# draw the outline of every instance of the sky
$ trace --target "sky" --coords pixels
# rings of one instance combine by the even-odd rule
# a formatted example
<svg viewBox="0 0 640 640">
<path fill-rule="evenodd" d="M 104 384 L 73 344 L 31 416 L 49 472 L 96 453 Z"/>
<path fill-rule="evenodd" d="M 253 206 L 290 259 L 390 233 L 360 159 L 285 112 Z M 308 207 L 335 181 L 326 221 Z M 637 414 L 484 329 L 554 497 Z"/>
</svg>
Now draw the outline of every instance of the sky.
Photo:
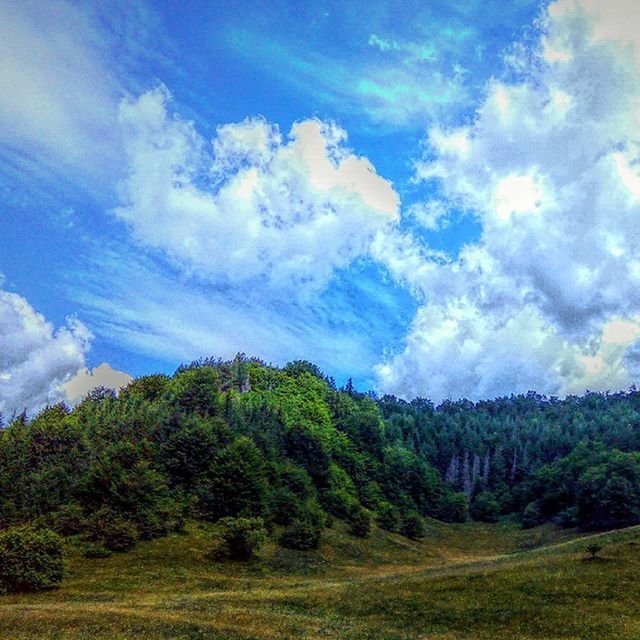
<svg viewBox="0 0 640 640">
<path fill-rule="evenodd" d="M 160 371 L 170 373 L 181 363 L 208 356 L 230 358 L 240 351 L 278 365 L 297 359 L 312 360 L 341 385 L 351 376 L 358 388 L 405 397 L 482 399 L 534 390 L 553 395 L 624 389 L 639 380 L 640 362 L 640 7 L 635 0 L 394 1 L 342 2 L 5 0 L 0 5 L 0 411 L 7 416 L 26 408 L 31 413 L 63 399 L 72 405 L 93 386 L 121 387 L 133 377 Z"/>
</svg>

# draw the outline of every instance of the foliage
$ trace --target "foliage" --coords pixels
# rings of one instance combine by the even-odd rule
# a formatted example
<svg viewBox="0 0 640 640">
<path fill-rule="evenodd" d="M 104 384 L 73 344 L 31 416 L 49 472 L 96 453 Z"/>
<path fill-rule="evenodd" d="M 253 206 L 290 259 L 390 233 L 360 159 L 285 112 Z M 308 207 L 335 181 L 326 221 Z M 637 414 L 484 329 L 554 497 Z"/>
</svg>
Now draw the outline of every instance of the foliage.
<svg viewBox="0 0 640 640">
<path fill-rule="evenodd" d="M 376 523 L 383 529 L 390 532 L 396 532 L 399 530 L 401 519 L 401 515 L 399 509 L 389 502 L 383 501 L 378 506 L 376 513 Z"/>
<path fill-rule="evenodd" d="M 251 440 L 245 437 L 241 437 L 216 453 L 209 467 L 197 488 L 198 504 L 203 516 L 212 521 L 225 517 L 235 517 L 239 515 L 256 516 L 261 514 L 264 507 L 267 488 L 265 477 L 264 460 L 261 452 Z"/>
<path fill-rule="evenodd" d="M 250 559 L 265 542 L 267 535 L 262 518 L 239 518 L 225 517 L 218 522 L 219 543 L 209 554 L 215 559 L 228 559 L 245 560 Z"/>
<path fill-rule="evenodd" d="M 371 512 L 363 507 L 358 503 L 353 503 L 349 509 L 347 517 L 347 521 L 349 525 L 349 532 L 353 535 L 359 537 L 366 537 L 370 534 L 372 526 L 372 517 Z"/>
<path fill-rule="evenodd" d="M 469 510 L 467 498 L 464 493 L 447 491 L 442 497 L 438 511 L 438 518 L 446 522 L 458 523 L 462 523 L 466 521 L 469 514 Z"/>
<path fill-rule="evenodd" d="M 123 552 L 128 551 L 135 546 L 139 537 L 139 533 L 134 524 L 127 520 L 121 515 L 108 508 L 102 508 L 91 515 L 88 524 L 88 533 L 93 541 L 109 550 Z"/>
<path fill-rule="evenodd" d="M 46 529 L 37 529 L 26 526 L 21 526 L 8 529 L 0 533 L 0 593 L 29 591 L 33 591 L 56 585 L 62 580 L 64 565 L 64 546 L 63 539 L 53 531 Z"/>
<path fill-rule="evenodd" d="M 279 542 L 283 547 L 302 550 L 314 549 L 319 546 L 324 525 L 324 514 L 316 503 L 308 502 L 297 513 L 295 517 L 291 519 L 288 525 L 282 532 L 279 538 Z"/>
<path fill-rule="evenodd" d="M 404 536 L 413 540 L 419 540 L 425 536 L 425 530 L 424 521 L 417 512 L 409 512 L 404 518 L 401 525 L 400 531 Z"/>
<path fill-rule="evenodd" d="M 425 517 L 463 523 L 468 517 L 490 522 L 509 514 L 527 528 L 550 522 L 563 526 L 597 530 L 640 523 L 640 391 L 612 394 L 589 394 L 561 399 L 531 393 L 483 402 L 446 401 L 438 406 L 423 398 L 408 401 L 359 393 L 351 382 L 341 390 L 313 364 L 298 360 L 280 369 L 240 354 L 230 361 L 209 358 L 181 366 L 174 375 L 145 376 L 134 381 L 117 396 L 106 389 L 96 389 L 72 410 L 60 403 L 31 418 L 22 413 L 0 429 L 0 528 L 33 523 L 68 536 L 82 535 L 100 549 L 129 550 L 137 541 L 160 537 L 173 530 L 183 530 L 191 517 L 206 520 L 263 518 L 264 525 L 282 544 L 294 548 L 313 548 L 334 518 L 343 519 L 355 536 L 369 536 L 373 516 L 381 528 L 420 538 Z"/>
<path fill-rule="evenodd" d="M 474 498 L 470 507 L 470 515 L 475 520 L 486 522 L 497 522 L 500 512 L 500 506 L 493 493 L 487 491 L 483 491 Z"/>
</svg>

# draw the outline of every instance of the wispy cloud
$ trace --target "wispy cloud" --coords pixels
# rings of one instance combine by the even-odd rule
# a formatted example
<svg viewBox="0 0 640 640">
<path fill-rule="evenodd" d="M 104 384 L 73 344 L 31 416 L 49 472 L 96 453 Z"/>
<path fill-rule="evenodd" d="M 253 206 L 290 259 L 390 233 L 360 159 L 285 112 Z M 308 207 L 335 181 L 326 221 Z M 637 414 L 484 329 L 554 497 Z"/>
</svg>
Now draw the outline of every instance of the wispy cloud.
<svg viewBox="0 0 640 640">
<path fill-rule="evenodd" d="M 355 376 L 363 383 L 371 383 L 372 366 L 382 357 L 385 347 L 400 339 L 402 327 L 411 315 L 414 306 L 403 291 L 381 280 L 378 269 L 364 263 L 334 282 L 323 294 L 301 300 L 248 284 L 229 287 L 206 282 L 179 272 L 161 257 L 134 251 L 122 245 L 116 245 L 94 256 L 79 280 L 69 282 L 71 292 L 96 335 L 130 351 L 175 364 L 206 355 L 230 357 L 241 351 L 281 364 L 293 359 L 308 358 L 338 377 Z"/>
<path fill-rule="evenodd" d="M 481 87 L 495 68 L 507 45 L 537 14 L 539 3 L 532 1 L 509 4 L 500 3 L 500 30 L 496 29 L 492 12 L 485 2 L 470 2 L 458 7 L 449 4 L 446 11 L 431 5 L 406 4 L 401 7 L 387 3 L 372 3 L 365 15 L 347 6 L 334 6 L 323 16 L 310 17 L 308 30 L 285 28 L 277 29 L 269 22 L 251 30 L 227 29 L 224 41 L 252 65 L 262 65 L 263 71 L 313 97 L 313 102 L 342 116 L 359 116 L 384 129 L 421 127 L 434 118 L 450 118 L 473 106 Z"/>
</svg>

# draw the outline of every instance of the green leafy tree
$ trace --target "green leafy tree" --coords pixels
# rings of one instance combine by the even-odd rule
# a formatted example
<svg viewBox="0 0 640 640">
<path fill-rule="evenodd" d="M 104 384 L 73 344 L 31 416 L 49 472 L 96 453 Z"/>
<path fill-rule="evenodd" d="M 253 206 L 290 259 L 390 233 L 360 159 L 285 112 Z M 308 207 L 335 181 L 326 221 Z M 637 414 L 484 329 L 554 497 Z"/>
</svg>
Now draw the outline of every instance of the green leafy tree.
<svg viewBox="0 0 640 640">
<path fill-rule="evenodd" d="M 471 503 L 470 514 L 473 519 L 484 522 L 497 522 L 500 514 L 500 506 L 494 494 L 488 491 L 484 491 L 477 495 Z"/>
<path fill-rule="evenodd" d="M 257 516 L 263 513 L 268 486 L 266 481 L 265 462 L 261 452 L 251 440 L 245 437 L 241 437 L 218 452 L 206 474 L 197 487 L 198 503 L 203 516 L 212 521 L 225 517 L 248 516 Z"/>
</svg>

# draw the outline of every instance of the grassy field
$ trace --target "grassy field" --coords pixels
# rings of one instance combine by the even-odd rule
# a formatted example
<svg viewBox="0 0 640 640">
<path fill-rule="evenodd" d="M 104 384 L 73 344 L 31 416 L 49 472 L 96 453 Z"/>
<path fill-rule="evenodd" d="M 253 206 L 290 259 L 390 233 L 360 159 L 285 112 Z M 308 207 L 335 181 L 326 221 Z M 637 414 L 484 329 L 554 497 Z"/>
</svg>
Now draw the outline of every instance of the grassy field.
<svg viewBox="0 0 640 640">
<path fill-rule="evenodd" d="M 327 532 L 321 549 L 311 553 L 290 552 L 271 545 L 263 550 L 259 559 L 250 563 L 217 563 L 203 559 L 211 537 L 211 529 L 193 524 L 190 532 L 139 545 L 134 551 L 104 559 L 71 558 L 67 577 L 60 589 L 35 594 L 0 597 L 0 636 L 3 640 L 140 639 L 218 640 L 339 638 L 344 639 L 524 639 L 557 638 L 581 640 L 640 639 L 640 529 L 611 533 L 599 540 L 606 545 L 599 560 L 585 560 L 585 540 L 547 527 L 523 532 L 514 525 L 447 525 L 431 522 L 428 538 L 418 544 L 378 530 L 366 541 L 348 536 L 339 524 Z"/>
</svg>

